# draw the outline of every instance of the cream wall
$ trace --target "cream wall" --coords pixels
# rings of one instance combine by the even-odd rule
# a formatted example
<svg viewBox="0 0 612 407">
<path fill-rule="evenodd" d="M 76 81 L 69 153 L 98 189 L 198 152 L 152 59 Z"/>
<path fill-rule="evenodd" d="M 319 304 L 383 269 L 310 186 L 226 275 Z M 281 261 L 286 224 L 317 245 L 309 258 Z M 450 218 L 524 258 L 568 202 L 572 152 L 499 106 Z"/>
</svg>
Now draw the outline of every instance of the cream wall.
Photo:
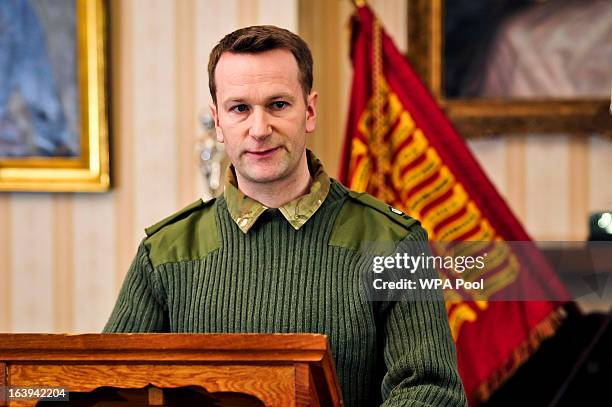
<svg viewBox="0 0 612 407">
<path fill-rule="evenodd" d="M 352 9 L 351 1 L 299 0 L 180 0 L 112 0 L 111 4 L 112 42 L 112 118 L 113 190 L 106 194 L 48 194 L 0 193 L 0 332 L 96 332 L 101 330 L 111 310 L 124 275 L 146 227 L 202 195 L 195 145 L 200 130 L 197 120 L 199 114 L 207 111 L 209 100 L 206 71 L 208 52 L 222 35 L 238 27 L 253 24 L 277 24 L 301 33 L 310 42 L 315 60 L 315 86 L 320 94 L 319 126 L 309 143 L 333 175 L 337 173 L 350 87 L 351 71 L 348 59 L 348 18 Z M 515 137 L 469 142 L 486 170 L 534 237 L 541 239 L 584 239 L 586 232 L 586 214 L 589 210 L 612 208 L 612 143 L 595 138 L 586 139 L 561 135 L 550 137 Z M 406 0 L 370 1 L 401 49 L 406 50 Z"/>
</svg>

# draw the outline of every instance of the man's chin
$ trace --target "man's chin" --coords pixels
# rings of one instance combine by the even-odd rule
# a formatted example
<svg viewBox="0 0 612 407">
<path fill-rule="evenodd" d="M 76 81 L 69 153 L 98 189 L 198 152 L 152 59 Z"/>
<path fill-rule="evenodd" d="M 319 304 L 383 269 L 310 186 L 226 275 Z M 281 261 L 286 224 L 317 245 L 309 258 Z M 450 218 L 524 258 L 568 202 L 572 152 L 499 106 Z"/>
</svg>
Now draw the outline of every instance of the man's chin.
<svg viewBox="0 0 612 407">
<path fill-rule="evenodd" d="M 245 178 L 250 182 L 256 184 L 266 184 L 273 183 L 281 179 L 282 175 L 276 171 L 272 172 L 257 172 L 246 174 Z"/>
<path fill-rule="evenodd" d="M 283 160 L 277 160 L 268 160 L 264 161 L 256 160 L 247 160 L 241 164 L 242 170 L 241 173 L 245 179 L 252 183 L 260 183 L 262 184 L 271 183 L 283 178 L 286 172 L 286 165 Z"/>
</svg>

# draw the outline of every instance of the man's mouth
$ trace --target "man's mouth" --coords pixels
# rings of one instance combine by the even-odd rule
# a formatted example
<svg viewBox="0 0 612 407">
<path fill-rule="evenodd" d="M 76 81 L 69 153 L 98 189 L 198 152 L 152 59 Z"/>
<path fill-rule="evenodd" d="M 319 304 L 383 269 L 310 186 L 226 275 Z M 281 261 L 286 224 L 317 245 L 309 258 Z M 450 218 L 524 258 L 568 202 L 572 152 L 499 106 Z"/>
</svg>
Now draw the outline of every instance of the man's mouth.
<svg viewBox="0 0 612 407">
<path fill-rule="evenodd" d="M 247 154 L 257 157 L 262 158 L 268 157 L 273 155 L 276 151 L 280 149 L 280 147 L 276 147 L 274 148 L 263 150 L 257 150 L 247 151 Z"/>
</svg>

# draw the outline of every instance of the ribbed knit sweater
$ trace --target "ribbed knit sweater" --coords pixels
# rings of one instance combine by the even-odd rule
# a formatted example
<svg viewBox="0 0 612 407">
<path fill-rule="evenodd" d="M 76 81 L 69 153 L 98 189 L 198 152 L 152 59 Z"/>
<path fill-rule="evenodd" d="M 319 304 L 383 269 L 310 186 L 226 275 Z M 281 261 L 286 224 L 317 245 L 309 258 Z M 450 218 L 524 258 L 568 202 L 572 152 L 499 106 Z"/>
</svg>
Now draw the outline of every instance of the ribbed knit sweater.
<svg viewBox="0 0 612 407">
<path fill-rule="evenodd" d="M 359 250 L 331 241 L 333 230 L 343 227 L 335 222 L 344 205 L 360 205 L 350 198 L 346 189 L 333 180 L 330 191 L 320 208 L 304 226 L 296 231 L 276 209 L 267 210 L 247 234 L 243 233 L 228 213 L 227 204 L 223 198 L 182 215 L 143 241 L 125 279 L 118 301 L 103 332 L 245 333 L 322 333 L 328 335 L 346 406 L 462 406 L 466 404 L 463 388 L 457 371 L 456 358 L 443 302 L 436 292 L 431 301 L 370 302 L 366 297 L 362 279 L 365 267 L 371 267 Z M 406 230 L 405 240 L 426 242 L 426 232 L 416 223 Z M 377 227 L 388 228 L 384 215 L 366 207 L 363 213 L 376 219 Z M 186 249 L 181 242 L 190 242 L 191 247 Z M 208 243 L 203 244 L 203 233 Z"/>
</svg>

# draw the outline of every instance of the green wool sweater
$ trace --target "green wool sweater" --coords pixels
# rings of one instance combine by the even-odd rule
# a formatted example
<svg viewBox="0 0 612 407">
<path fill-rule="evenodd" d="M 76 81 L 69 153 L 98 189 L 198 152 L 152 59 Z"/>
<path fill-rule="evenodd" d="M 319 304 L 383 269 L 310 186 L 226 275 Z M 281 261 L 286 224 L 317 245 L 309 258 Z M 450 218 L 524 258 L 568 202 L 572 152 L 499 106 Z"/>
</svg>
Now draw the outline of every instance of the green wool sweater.
<svg viewBox="0 0 612 407">
<path fill-rule="evenodd" d="M 367 299 L 363 279 L 371 264 L 355 242 L 385 239 L 423 244 L 422 251 L 427 250 L 427 235 L 417 222 L 389 211 L 386 206 L 370 197 L 358 198 L 333 179 L 330 191 L 320 208 L 298 231 L 275 209 L 268 209 L 246 234 L 242 232 L 228 213 L 226 201 L 222 196 L 212 202 L 195 204 L 149 229 L 127 274 L 114 309 L 103 332 L 248 333 L 322 333 L 328 335 L 346 406 L 467 406 L 463 388 L 457 371 L 456 356 L 440 292 L 419 301 L 374 302 Z"/>
</svg>

